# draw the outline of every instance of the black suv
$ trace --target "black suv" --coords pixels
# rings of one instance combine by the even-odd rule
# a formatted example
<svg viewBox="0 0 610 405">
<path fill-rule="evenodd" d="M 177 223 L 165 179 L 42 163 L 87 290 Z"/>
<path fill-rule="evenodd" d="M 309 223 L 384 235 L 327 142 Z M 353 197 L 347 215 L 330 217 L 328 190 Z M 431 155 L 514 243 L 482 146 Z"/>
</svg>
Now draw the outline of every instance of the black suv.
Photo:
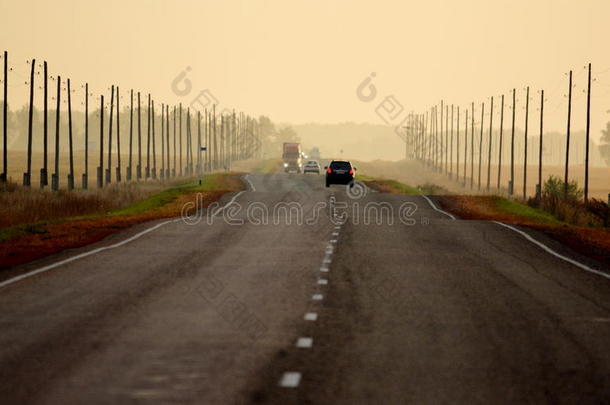
<svg viewBox="0 0 610 405">
<path fill-rule="evenodd" d="M 325 166 L 326 172 L 326 187 L 328 187 L 332 184 L 348 184 L 353 188 L 353 183 L 356 172 L 356 168 L 352 166 L 349 161 L 332 161 L 329 166 Z"/>
</svg>

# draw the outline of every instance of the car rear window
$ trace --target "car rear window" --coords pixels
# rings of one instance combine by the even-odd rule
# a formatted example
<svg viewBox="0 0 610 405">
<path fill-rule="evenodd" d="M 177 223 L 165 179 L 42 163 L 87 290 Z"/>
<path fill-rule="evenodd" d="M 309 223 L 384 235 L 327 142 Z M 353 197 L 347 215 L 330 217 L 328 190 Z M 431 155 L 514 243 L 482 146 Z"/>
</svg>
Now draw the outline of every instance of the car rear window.
<svg viewBox="0 0 610 405">
<path fill-rule="evenodd" d="M 351 169 L 351 165 L 349 162 L 345 162 L 337 161 L 336 162 L 332 162 L 330 166 L 333 169 L 338 169 L 347 170 Z"/>
</svg>

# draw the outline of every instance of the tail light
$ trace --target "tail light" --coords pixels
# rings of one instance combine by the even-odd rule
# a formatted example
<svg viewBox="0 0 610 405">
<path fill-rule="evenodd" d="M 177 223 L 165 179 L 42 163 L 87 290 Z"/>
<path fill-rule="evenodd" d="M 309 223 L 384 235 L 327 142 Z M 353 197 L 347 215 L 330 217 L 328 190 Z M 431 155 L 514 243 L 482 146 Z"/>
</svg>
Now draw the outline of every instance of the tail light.
<svg viewBox="0 0 610 405">
<path fill-rule="evenodd" d="M 350 175 L 354 175 L 354 170 L 352 169 L 350 169 L 349 172 Z"/>
<path fill-rule="evenodd" d="M 327 170 L 328 175 L 329 174 L 332 174 L 332 169 L 329 167 Z"/>
</svg>

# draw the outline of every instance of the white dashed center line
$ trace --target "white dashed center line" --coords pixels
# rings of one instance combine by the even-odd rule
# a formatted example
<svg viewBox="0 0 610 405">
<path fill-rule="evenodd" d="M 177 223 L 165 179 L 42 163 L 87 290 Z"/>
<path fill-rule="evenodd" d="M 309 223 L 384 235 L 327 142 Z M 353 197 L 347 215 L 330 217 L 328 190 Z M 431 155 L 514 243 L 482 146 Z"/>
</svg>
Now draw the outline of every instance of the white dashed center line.
<svg viewBox="0 0 610 405">
<path fill-rule="evenodd" d="M 285 387 L 289 387 L 291 388 L 298 387 L 299 384 L 301 379 L 301 373 L 297 372 L 285 372 L 282 377 L 279 383 L 280 386 Z"/>
<path fill-rule="evenodd" d="M 304 314 L 304 319 L 308 321 L 316 321 L 318 317 L 317 313 L 311 312 Z"/>
<path fill-rule="evenodd" d="M 329 241 L 331 242 L 329 243 L 333 244 L 337 243 L 337 240 L 335 239 L 333 239 Z"/>
<path fill-rule="evenodd" d="M 321 294 L 315 294 L 312 296 L 312 300 L 319 301 L 321 301 L 323 299 L 323 295 Z"/>
<path fill-rule="evenodd" d="M 318 284 L 321 285 L 326 285 L 328 284 L 328 280 L 326 279 L 318 279 Z"/>
<path fill-rule="evenodd" d="M 310 337 L 301 337 L 297 339 L 296 346 L 299 348 L 311 348 L 313 343 L 313 339 Z"/>
</svg>

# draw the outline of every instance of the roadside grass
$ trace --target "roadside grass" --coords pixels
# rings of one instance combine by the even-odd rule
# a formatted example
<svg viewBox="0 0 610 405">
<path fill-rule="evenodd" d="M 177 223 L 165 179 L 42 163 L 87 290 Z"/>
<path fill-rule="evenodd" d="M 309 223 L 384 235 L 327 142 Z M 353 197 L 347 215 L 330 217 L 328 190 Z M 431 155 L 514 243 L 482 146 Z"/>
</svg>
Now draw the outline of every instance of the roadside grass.
<svg viewBox="0 0 610 405">
<path fill-rule="evenodd" d="M 394 180 L 388 179 L 378 179 L 363 175 L 357 174 L 356 180 L 362 181 L 369 187 L 381 193 L 402 194 L 417 195 L 422 193 L 419 189 L 406 185 Z"/>
<path fill-rule="evenodd" d="M 268 159 L 259 163 L 252 171 L 254 173 L 270 174 L 271 173 L 279 173 L 282 161 L 281 159 Z"/>
<path fill-rule="evenodd" d="M 77 216 L 69 216 L 11 226 L 0 229 L 0 268 L 5 269 L 59 252 L 66 249 L 80 247 L 100 240 L 120 230 L 148 221 L 180 216 L 184 204 L 195 201 L 197 194 L 203 193 L 204 206 L 219 199 L 225 193 L 244 189 L 240 173 L 215 173 L 205 176 L 201 185 L 198 179 L 183 180 L 130 205 L 109 211 Z"/>
</svg>

